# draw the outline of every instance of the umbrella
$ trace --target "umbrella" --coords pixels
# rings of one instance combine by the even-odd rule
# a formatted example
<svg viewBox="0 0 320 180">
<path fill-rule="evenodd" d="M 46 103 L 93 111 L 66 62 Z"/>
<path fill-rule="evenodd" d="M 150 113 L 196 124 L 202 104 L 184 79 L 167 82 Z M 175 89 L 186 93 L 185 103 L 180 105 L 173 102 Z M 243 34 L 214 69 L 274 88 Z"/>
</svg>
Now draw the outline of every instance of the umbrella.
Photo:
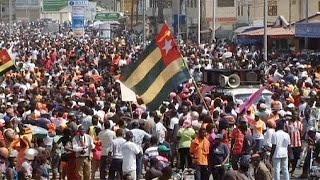
<svg viewBox="0 0 320 180">
<path fill-rule="evenodd" d="M 48 136 L 48 130 L 45 129 L 41 127 L 35 126 L 28 124 L 25 125 L 26 127 L 31 129 L 32 133 L 33 136 L 39 138 L 44 138 Z"/>
</svg>

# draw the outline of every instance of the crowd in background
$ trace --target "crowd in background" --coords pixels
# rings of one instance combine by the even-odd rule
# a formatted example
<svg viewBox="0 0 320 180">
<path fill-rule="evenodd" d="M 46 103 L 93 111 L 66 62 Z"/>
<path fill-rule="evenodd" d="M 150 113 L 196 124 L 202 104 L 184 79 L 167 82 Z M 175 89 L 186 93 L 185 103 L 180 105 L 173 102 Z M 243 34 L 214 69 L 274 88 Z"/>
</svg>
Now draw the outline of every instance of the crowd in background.
<svg viewBox="0 0 320 180">
<path fill-rule="evenodd" d="M 259 69 L 265 76 L 264 85 L 273 93 L 271 106 L 262 99 L 243 112 L 237 112 L 240 102 L 226 101 L 212 92 L 207 92 L 202 100 L 191 81 L 177 87 L 177 91 L 171 93 L 157 111 L 148 112 L 143 104 L 125 102 L 121 100 L 120 86 L 115 79 L 128 64 L 135 62 L 144 49 L 142 45 L 127 41 L 126 35 L 107 40 L 86 35 L 82 38 L 74 38 L 72 33 L 58 34 L 42 33 L 41 24 L 34 23 L 21 25 L 17 24 L 9 37 L 8 27 L 1 27 L 0 38 L 1 47 L 9 49 L 16 65 L 15 69 L 4 74 L 0 79 L 0 175 L 9 179 L 86 179 L 94 179 L 99 171 L 99 179 L 170 179 L 176 172 L 195 171 L 195 180 L 207 180 L 211 174 L 214 179 L 252 179 L 279 180 L 281 171 L 285 179 L 296 176 L 295 171 L 299 165 L 303 166 L 302 177 L 308 177 L 311 159 L 315 158 L 319 163 L 318 151 L 320 108 L 319 90 L 320 86 L 320 68 L 317 63 L 318 55 L 304 52 L 291 52 L 287 54 L 279 54 L 275 52 L 269 55 L 268 61 L 264 61 L 261 49 L 218 41 L 212 44 L 204 44 L 184 43 L 179 45 L 195 81 L 201 84 L 204 69 Z M 40 136 L 31 127 L 48 130 L 46 136 Z"/>
</svg>

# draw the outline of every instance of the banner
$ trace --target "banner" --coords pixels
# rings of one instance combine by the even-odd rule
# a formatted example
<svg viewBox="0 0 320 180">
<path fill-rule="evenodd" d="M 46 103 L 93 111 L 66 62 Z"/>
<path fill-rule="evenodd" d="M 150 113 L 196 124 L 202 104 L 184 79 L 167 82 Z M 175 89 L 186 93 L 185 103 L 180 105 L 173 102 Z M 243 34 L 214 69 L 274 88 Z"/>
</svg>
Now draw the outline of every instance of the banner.
<svg viewBox="0 0 320 180">
<path fill-rule="evenodd" d="M 250 106 L 260 99 L 265 88 L 264 86 L 262 87 L 253 94 L 251 95 L 249 99 L 239 106 L 238 114 L 239 113 L 241 113 L 247 111 L 250 107 Z"/>
</svg>

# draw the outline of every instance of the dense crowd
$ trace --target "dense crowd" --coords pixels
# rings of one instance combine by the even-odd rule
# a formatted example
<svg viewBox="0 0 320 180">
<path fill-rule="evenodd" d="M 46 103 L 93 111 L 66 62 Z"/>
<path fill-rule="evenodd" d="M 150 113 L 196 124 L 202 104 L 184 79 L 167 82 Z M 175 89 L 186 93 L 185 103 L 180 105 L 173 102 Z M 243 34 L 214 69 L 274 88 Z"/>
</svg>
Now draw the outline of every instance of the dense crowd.
<svg viewBox="0 0 320 180">
<path fill-rule="evenodd" d="M 181 51 L 197 84 L 201 86 L 203 71 L 207 69 L 258 69 L 265 74 L 265 86 L 273 93 L 271 106 L 267 104 L 264 99 L 260 99 L 244 112 L 238 112 L 239 103 L 222 99 L 212 91 L 205 92 L 203 100 L 191 81 L 177 87 L 177 91 L 171 93 L 157 111 L 149 112 L 143 104 L 122 101 L 120 86 L 115 79 L 127 65 L 135 62 L 144 49 L 143 45 L 128 41 L 128 32 L 109 41 L 87 35 L 82 38 L 75 38 L 71 33 L 51 34 L 42 32 L 43 28 L 38 22 L 30 24 L 15 24 L 11 37 L 6 26 L 2 26 L 0 34 L 1 47 L 9 49 L 17 68 L 2 75 L 0 83 L 0 176 L 9 179 L 86 179 L 94 179 L 97 171 L 100 179 L 171 179 L 175 172 L 185 172 L 193 168 L 196 180 L 206 180 L 212 175 L 215 180 L 226 179 L 244 180 L 249 179 L 280 180 L 280 170 L 286 180 L 295 175 L 295 171 L 299 164 L 303 166 L 302 177 L 308 177 L 312 159 L 320 162 L 318 141 L 320 137 L 319 133 L 320 105 L 319 93 L 320 85 L 320 67 L 316 64 L 317 54 L 304 52 L 290 52 L 286 54 L 271 53 L 268 61 L 263 60 L 263 55 L 258 47 L 248 47 L 220 41 L 210 44 L 200 44 L 186 43 L 180 44 Z"/>
</svg>

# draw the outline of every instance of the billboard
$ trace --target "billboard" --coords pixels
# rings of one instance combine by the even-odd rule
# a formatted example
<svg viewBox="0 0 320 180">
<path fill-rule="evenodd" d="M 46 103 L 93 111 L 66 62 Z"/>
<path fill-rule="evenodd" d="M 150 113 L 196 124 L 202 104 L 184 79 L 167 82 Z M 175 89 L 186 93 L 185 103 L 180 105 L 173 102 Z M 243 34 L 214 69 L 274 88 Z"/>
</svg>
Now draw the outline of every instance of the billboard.
<svg viewBox="0 0 320 180">
<path fill-rule="evenodd" d="M 88 0 L 73 0 L 69 1 L 69 5 L 72 7 L 72 28 L 74 35 L 79 37 L 84 35 L 85 31 L 84 29 L 85 23 L 86 9 L 88 5 Z"/>
<path fill-rule="evenodd" d="M 48 12 L 56 12 L 60 11 L 68 6 L 68 0 L 43 0 L 43 11 Z"/>
</svg>

